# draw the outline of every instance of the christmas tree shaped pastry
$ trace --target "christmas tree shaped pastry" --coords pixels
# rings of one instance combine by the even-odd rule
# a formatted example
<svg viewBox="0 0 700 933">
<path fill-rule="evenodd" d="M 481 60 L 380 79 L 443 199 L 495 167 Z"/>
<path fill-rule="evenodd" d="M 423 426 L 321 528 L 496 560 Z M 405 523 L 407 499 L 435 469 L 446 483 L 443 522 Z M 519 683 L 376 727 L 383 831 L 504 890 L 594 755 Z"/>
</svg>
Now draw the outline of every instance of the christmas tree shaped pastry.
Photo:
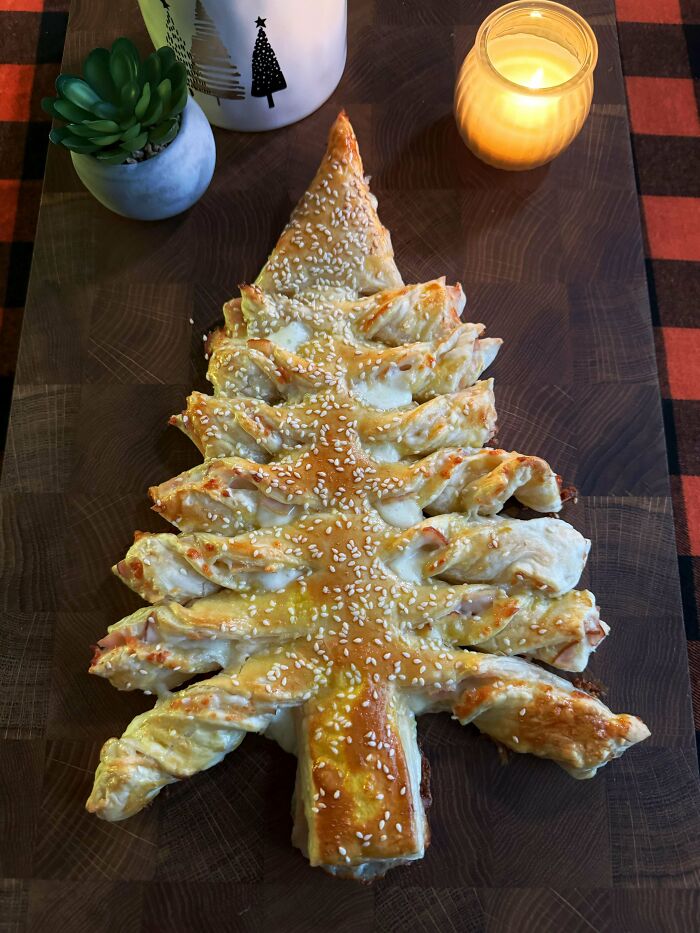
<svg viewBox="0 0 700 933">
<path fill-rule="evenodd" d="M 516 751 L 550 758 L 581 779 L 649 734 L 638 718 L 614 714 L 600 701 L 532 659 L 564 671 L 580 671 L 607 632 L 591 593 L 575 589 L 590 545 L 572 526 L 550 515 L 525 521 L 503 515 L 504 502 L 512 497 L 539 513 L 557 513 L 563 504 L 559 480 L 547 463 L 536 457 L 485 446 L 496 426 L 492 383 L 479 378 L 501 343 L 483 337 L 481 325 L 461 324 L 462 291 L 441 281 L 405 286 L 395 268 L 389 235 L 379 221 L 349 122 L 342 113 L 333 128 L 324 162 L 256 282 L 225 307 L 225 327 L 210 340 L 212 396 L 195 393 L 174 421 L 204 453 L 204 463 L 150 490 L 155 509 L 174 526 L 175 533 L 141 533 L 114 572 L 150 604 L 112 626 L 98 646 L 91 670 L 121 689 L 142 689 L 157 695 L 156 705 L 104 745 L 88 809 L 109 820 L 120 820 L 142 809 L 164 786 L 219 763 L 250 731 L 264 733 L 298 756 L 293 841 L 312 862 L 337 875 L 368 879 L 423 856 L 429 835 L 421 794 L 421 757 L 416 740 L 416 715 L 443 709 Z"/>
</svg>

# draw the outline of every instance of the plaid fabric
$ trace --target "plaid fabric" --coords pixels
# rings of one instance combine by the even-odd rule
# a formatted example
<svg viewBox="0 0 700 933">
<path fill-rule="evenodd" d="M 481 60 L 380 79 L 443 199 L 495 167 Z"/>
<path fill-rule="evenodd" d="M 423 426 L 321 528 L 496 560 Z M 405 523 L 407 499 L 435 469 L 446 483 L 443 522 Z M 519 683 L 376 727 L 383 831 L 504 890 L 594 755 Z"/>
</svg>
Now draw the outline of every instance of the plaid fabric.
<svg viewBox="0 0 700 933">
<path fill-rule="evenodd" d="M 629 105 L 638 187 L 646 232 L 648 278 L 656 340 L 676 520 L 678 556 L 683 595 L 697 734 L 700 738 L 700 420 L 700 124 L 697 104 L 700 39 L 700 0 L 617 0 L 617 16 Z M 51 92 L 61 58 L 69 0 L 0 0 L 0 297 L 0 449 L 4 438 L 47 146 L 48 120 L 39 107 L 40 99 Z"/>
<path fill-rule="evenodd" d="M 637 181 L 646 236 L 646 263 L 662 396 L 675 517 L 678 556 L 691 676 L 696 733 L 700 755 L 700 128 L 697 97 L 700 86 L 700 3 L 696 0 L 617 0 L 617 19 L 629 107 Z"/>
</svg>

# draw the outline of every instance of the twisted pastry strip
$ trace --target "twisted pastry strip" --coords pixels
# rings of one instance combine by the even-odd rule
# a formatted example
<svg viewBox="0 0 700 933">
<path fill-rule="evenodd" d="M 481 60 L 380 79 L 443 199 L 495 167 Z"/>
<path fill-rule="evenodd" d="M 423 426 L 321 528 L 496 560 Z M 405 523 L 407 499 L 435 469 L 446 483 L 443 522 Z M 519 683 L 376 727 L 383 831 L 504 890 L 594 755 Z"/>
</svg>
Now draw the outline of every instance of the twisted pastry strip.
<svg viewBox="0 0 700 933">
<path fill-rule="evenodd" d="M 395 555 L 390 559 L 394 567 L 402 566 L 404 578 L 422 580 L 437 576 L 451 583 L 497 583 L 516 584 L 524 582 L 551 596 L 561 595 L 574 587 L 580 578 L 590 549 L 590 542 L 569 524 L 559 519 L 541 518 L 525 521 L 500 517 L 470 519 L 460 514 L 444 514 L 425 521 L 394 537 L 387 551 Z"/>
<path fill-rule="evenodd" d="M 120 689 L 142 689 L 159 692 L 182 683 L 192 675 L 229 666 L 241 647 L 290 634 L 291 628 L 282 613 L 289 608 L 296 613 L 296 601 L 276 600 L 281 611 L 259 625 L 242 624 L 243 611 L 222 591 L 217 600 L 197 601 L 183 608 L 172 602 L 158 604 L 155 610 L 143 608 L 110 628 L 108 635 L 98 642 L 91 672 L 108 679 Z M 577 672 L 585 669 L 590 656 L 610 630 L 599 617 L 593 594 L 587 591 L 572 591 L 556 599 L 522 588 L 474 585 L 461 587 L 440 610 L 433 591 L 422 591 L 421 617 L 413 619 L 418 628 L 429 622 L 448 642 L 496 654 L 530 656 L 560 669 Z M 271 600 L 258 604 L 267 609 Z M 295 613 L 296 631 L 301 623 Z"/>
<path fill-rule="evenodd" d="M 154 709 L 135 718 L 122 737 L 105 743 L 87 809 L 108 820 L 118 820 L 138 812 L 166 785 L 217 764 L 226 753 L 237 747 L 246 731 L 265 731 L 278 713 L 308 702 L 317 690 L 328 683 L 333 664 L 310 652 L 308 643 L 295 643 L 290 647 L 280 648 L 263 657 L 249 659 L 240 667 L 196 684 L 160 701 Z M 463 651 L 448 651 L 435 641 L 431 650 L 424 641 L 415 655 L 423 670 L 401 689 L 407 691 L 408 703 L 421 711 L 450 709 L 463 725 L 470 722 L 514 751 L 552 759 L 576 778 L 591 778 L 598 768 L 650 733 L 635 716 L 613 714 L 604 704 L 564 680 L 524 661 Z M 369 680 L 367 706 L 381 725 L 383 713 L 368 675 L 351 670 L 352 681 L 361 684 Z M 363 736 L 339 722 L 338 736 L 372 744 L 372 728 Z M 403 730 L 402 743 L 416 740 L 409 730 Z M 347 864 L 340 849 L 338 863 Z M 330 807 L 340 794 L 325 801 Z M 309 747 L 300 743 L 302 755 Z"/>
<path fill-rule="evenodd" d="M 286 640 L 304 631 L 311 632 L 314 619 L 308 609 L 308 601 L 296 594 L 276 600 L 267 597 L 256 604 L 267 615 L 245 618 L 245 605 L 232 593 L 223 591 L 207 599 L 197 601 L 186 607 L 170 602 L 139 610 L 109 628 L 108 634 L 97 643 L 90 672 L 109 680 L 119 690 L 139 689 L 159 694 L 182 684 L 192 676 L 230 667 L 237 659 L 254 649 L 280 639 Z M 504 587 L 465 586 L 437 591 L 421 589 L 417 597 L 418 610 L 405 623 L 421 630 L 428 623 L 450 643 L 500 655 L 533 657 L 565 671 L 584 671 L 590 655 L 607 634 L 608 628 L 599 618 L 593 595 L 586 591 L 573 591 L 554 600 L 525 590 L 510 592 Z"/>
<path fill-rule="evenodd" d="M 209 595 L 218 589 L 217 585 L 200 574 L 186 557 L 189 547 L 184 537 L 165 533 L 160 534 L 135 532 L 134 542 L 123 559 L 112 567 L 112 572 L 149 603 L 158 603 L 165 599 L 183 602 Z"/>
<path fill-rule="evenodd" d="M 242 340 L 246 339 L 248 335 L 248 329 L 242 311 L 242 298 L 233 298 L 223 304 L 224 329 L 227 337 Z"/>
<path fill-rule="evenodd" d="M 241 590 L 260 589 L 275 591 L 282 588 L 306 566 L 302 559 L 271 535 L 269 541 L 246 538 L 223 538 L 205 533 L 182 535 L 163 533 L 154 534 L 137 532 L 133 543 L 124 558 L 112 567 L 112 572 L 149 603 L 155 604 L 167 599 L 181 603 L 212 594 L 222 587 Z"/>
<path fill-rule="evenodd" d="M 578 689 L 568 681 L 518 658 L 507 658 L 461 652 L 451 671 L 457 686 L 446 691 L 432 688 L 429 709 L 450 708 L 462 725 L 474 722 L 479 730 L 500 742 L 514 752 L 552 759 L 576 779 L 592 778 L 599 768 L 651 733 L 637 717 L 625 714 L 615 715 L 599 700 Z"/>
<path fill-rule="evenodd" d="M 335 386 L 338 382 L 337 374 L 323 369 L 314 363 L 264 340 L 253 341 L 229 340 L 218 331 L 210 335 L 207 345 L 210 359 L 207 376 L 217 395 L 228 396 L 245 396 L 269 402 L 275 402 L 285 399 L 299 399 L 309 392 L 315 392 L 324 387 Z"/>
<path fill-rule="evenodd" d="M 539 512 L 558 512 L 562 506 L 560 478 L 543 459 L 498 449 L 487 448 L 475 452 L 443 450 L 411 466 L 411 477 L 405 479 L 404 488 L 407 494 L 416 496 L 422 508 L 430 515 L 451 512 L 461 512 L 470 516 L 495 514 L 501 510 L 508 499 L 514 497 L 525 506 Z"/>
<path fill-rule="evenodd" d="M 356 301 L 330 301 L 324 293 L 304 293 L 295 299 L 282 295 L 269 296 L 255 286 L 241 285 L 242 300 L 236 306 L 231 302 L 224 306 L 226 336 L 241 337 L 241 318 L 247 325 L 247 335 L 252 338 L 266 338 L 283 329 L 300 325 L 310 334 L 331 334 L 348 342 L 373 340 L 392 347 L 419 341 L 438 340 L 445 337 L 459 326 L 465 298 L 460 285 L 446 286 L 444 277 L 429 282 L 383 291 Z"/>
<path fill-rule="evenodd" d="M 589 658 L 609 632 L 609 627 L 600 618 L 593 593 L 573 590 L 559 597 L 552 598 L 522 587 L 496 586 L 473 586 L 460 611 L 438 621 L 434 626 L 449 643 L 499 655 L 534 658 L 561 670 L 580 672 L 586 668 Z"/>
<path fill-rule="evenodd" d="M 425 520 L 400 534 L 388 535 L 382 549 L 382 559 L 402 580 L 422 585 L 435 576 L 450 583 L 491 583 L 531 587 L 548 596 L 559 596 L 573 588 L 580 578 L 591 543 L 566 522 L 548 517 L 526 521 L 501 517 L 470 520 L 461 515 L 450 514 Z M 275 591 L 282 588 L 306 568 L 320 568 L 327 555 L 321 536 L 325 527 L 332 527 L 333 513 L 278 529 L 229 537 L 205 533 L 175 535 L 138 533 L 126 556 L 112 570 L 128 586 L 152 604 L 167 599 L 182 603 L 214 593 L 218 588 Z M 315 532 L 314 521 L 322 531 L 308 538 L 308 531 Z"/>
<path fill-rule="evenodd" d="M 223 590 L 185 606 L 174 602 L 166 602 L 139 610 L 109 627 L 108 633 L 96 646 L 90 672 L 111 681 L 112 685 L 123 690 L 139 689 L 159 693 L 178 686 L 195 675 L 228 667 L 246 653 L 286 641 L 311 631 L 312 619 L 304 588 L 289 586 L 281 599 L 274 593 L 260 593 L 253 601 L 235 592 Z"/>
<path fill-rule="evenodd" d="M 430 453 L 448 446 L 480 447 L 489 440 L 496 422 L 492 395 L 487 382 L 480 382 L 467 390 L 449 395 L 442 395 L 409 409 L 386 412 L 352 402 L 341 393 L 332 392 L 327 395 L 310 397 L 297 404 L 270 405 L 260 400 L 246 397 L 227 398 L 194 393 L 189 397 L 186 411 L 170 419 L 170 423 L 181 429 L 196 445 L 205 458 L 237 456 L 263 463 L 283 452 L 312 442 L 317 435 L 324 415 L 330 406 L 338 410 L 348 409 L 362 444 L 375 455 L 387 460 Z"/>
<path fill-rule="evenodd" d="M 207 377 L 218 395 L 248 395 L 269 401 L 296 396 L 300 387 L 322 389 L 331 384 L 346 384 L 361 399 L 381 408 L 393 408 L 408 404 L 414 398 L 420 401 L 460 390 L 474 383 L 495 357 L 502 342 L 498 339 L 478 339 L 483 325 L 464 324 L 441 340 L 381 349 L 342 342 L 325 335 L 306 341 L 303 336 L 289 348 L 269 340 L 231 340 L 218 331 L 211 335 L 208 344 L 211 354 Z"/>
<path fill-rule="evenodd" d="M 363 496 L 369 504 L 376 504 L 386 521 L 404 528 L 421 520 L 421 508 L 432 514 L 460 511 L 471 516 L 496 514 L 511 495 L 532 509 L 543 512 L 558 511 L 562 505 L 558 478 L 544 460 L 507 451 L 486 449 L 472 453 L 458 449 L 440 451 L 414 463 L 375 464 L 359 455 L 353 472 L 362 476 L 364 485 L 355 498 L 344 499 L 343 475 L 318 479 L 314 448 L 304 450 L 296 459 L 263 465 L 237 458 L 212 459 L 150 490 L 155 510 L 182 531 L 206 531 L 225 534 L 271 525 L 287 524 L 300 514 L 302 509 L 320 510 L 345 501 L 347 507 L 358 508 Z"/>
<path fill-rule="evenodd" d="M 298 704 L 310 695 L 322 669 L 303 644 L 292 650 L 280 648 L 260 657 L 251 658 L 227 671 L 163 699 L 151 710 L 134 718 L 120 739 L 110 739 L 103 747 L 93 789 L 87 803 L 87 810 L 109 821 L 127 818 L 142 809 L 166 785 L 185 778 L 214 765 L 240 744 L 246 732 L 263 732 L 280 711 Z"/>
</svg>

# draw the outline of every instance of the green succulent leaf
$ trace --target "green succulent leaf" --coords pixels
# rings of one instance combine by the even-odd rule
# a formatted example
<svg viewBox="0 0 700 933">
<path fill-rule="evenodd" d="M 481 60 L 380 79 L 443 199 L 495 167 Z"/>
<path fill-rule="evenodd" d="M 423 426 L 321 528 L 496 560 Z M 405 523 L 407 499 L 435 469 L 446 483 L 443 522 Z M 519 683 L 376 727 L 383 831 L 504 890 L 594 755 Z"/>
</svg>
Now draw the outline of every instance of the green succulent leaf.
<svg viewBox="0 0 700 933">
<path fill-rule="evenodd" d="M 94 115 L 101 119 L 119 121 L 121 117 L 121 110 L 112 103 L 103 101 L 93 107 Z"/>
<path fill-rule="evenodd" d="M 179 61 L 176 61 L 170 68 L 165 76 L 171 80 L 173 86 L 178 85 L 181 83 L 185 83 L 187 75 L 185 66 Z"/>
<path fill-rule="evenodd" d="M 94 118 L 94 113 L 81 107 L 77 106 L 69 100 L 59 98 L 54 101 L 54 108 L 60 119 L 73 123 L 80 123 Z"/>
<path fill-rule="evenodd" d="M 110 73 L 118 89 L 130 81 L 136 81 L 139 73 L 140 58 L 137 50 L 131 41 L 122 36 L 113 42 L 110 52 Z"/>
<path fill-rule="evenodd" d="M 134 114 L 137 119 L 142 119 L 147 109 L 151 99 L 151 89 L 150 84 L 145 83 L 140 97 L 134 108 Z"/>
<path fill-rule="evenodd" d="M 121 96 L 122 108 L 125 110 L 131 110 L 140 98 L 141 90 L 136 80 L 130 80 L 121 88 Z"/>
<path fill-rule="evenodd" d="M 172 49 L 167 46 L 165 46 L 158 49 L 156 53 L 160 61 L 162 75 L 167 74 L 176 61 L 175 55 Z"/>
<path fill-rule="evenodd" d="M 144 131 L 127 142 L 126 141 L 122 143 L 121 148 L 128 152 L 134 152 L 144 147 L 148 141 L 149 137 L 148 131 Z"/>
<path fill-rule="evenodd" d="M 136 122 L 127 130 L 121 133 L 121 137 L 124 142 L 130 141 L 137 137 L 141 132 L 141 124 L 138 122 Z"/>
<path fill-rule="evenodd" d="M 179 101 L 183 93 L 188 93 L 189 91 L 188 86 L 186 81 L 179 82 L 172 84 L 171 99 L 172 102 Z"/>
<path fill-rule="evenodd" d="M 162 78 L 162 73 L 160 59 L 157 53 L 153 52 L 143 61 L 143 70 L 146 82 L 147 81 L 155 88 Z"/>
<path fill-rule="evenodd" d="M 50 97 L 44 97 L 41 101 L 41 108 L 48 114 L 54 118 L 62 119 L 60 115 L 55 108 L 55 99 Z"/>
<path fill-rule="evenodd" d="M 115 134 L 93 137 L 89 138 L 91 142 L 100 147 L 107 147 L 119 142 L 121 139 L 121 133 L 117 133 Z"/>
<path fill-rule="evenodd" d="M 163 103 L 157 94 L 152 94 L 150 103 L 143 118 L 142 122 L 144 125 L 151 126 L 160 121 L 163 114 Z"/>
<path fill-rule="evenodd" d="M 181 113 L 185 109 L 189 94 L 187 87 L 185 86 L 179 93 L 178 97 L 173 96 L 173 103 L 170 108 L 170 115 L 174 117 Z"/>
<path fill-rule="evenodd" d="M 88 54 L 83 67 L 83 72 L 86 81 L 99 97 L 113 103 L 117 103 L 119 99 L 119 94 L 110 72 L 110 52 L 104 48 L 95 48 Z"/>
<path fill-rule="evenodd" d="M 127 156 L 122 150 L 109 150 L 107 151 L 102 151 L 95 153 L 95 158 L 100 161 L 109 164 L 122 164 Z"/>
<path fill-rule="evenodd" d="M 56 144 L 60 144 L 65 137 L 70 134 L 69 127 L 56 127 L 51 130 L 49 134 L 49 139 L 52 143 Z"/>
<path fill-rule="evenodd" d="M 177 134 L 179 127 L 179 121 L 176 119 L 167 119 L 150 131 L 149 136 L 150 142 L 159 145 L 163 145 L 173 140 Z"/>
<path fill-rule="evenodd" d="M 121 132 L 121 127 L 116 121 L 102 119 L 100 120 L 94 120 L 86 122 L 85 126 L 89 128 L 96 133 L 112 134 Z"/>
<path fill-rule="evenodd" d="M 85 139 L 74 135 L 68 134 L 61 139 L 61 144 L 67 148 L 75 152 L 87 154 L 94 153 L 99 147 Z"/>
<path fill-rule="evenodd" d="M 69 80 L 82 80 L 80 75 L 76 75 L 65 73 L 58 76 L 55 81 L 55 86 L 58 93 L 61 94 L 61 89 L 65 82 Z"/>
<path fill-rule="evenodd" d="M 80 123 L 70 123 L 67 128 L 71 134 L 83 138 L 88 138 L 97 135 L 95 131 L 89 128 L 86 124 Z"/>
<path fill-rule="evenodd" d="M 128 38 L 123 36 L 117 38 L 113 43 L 111 47 L 111 52 L 117 51 L 124 55 L 132 61 L 134 68 L 137 68 L 140 61 L 140 56 L 135 44 Z"/>
<path fill-rule="evenodd" d="M 119 91 L 121 100 L 121 90 L 124 85 L 128 84 L 132 77 L 128 59 L 118 53 L 113 52 L 110 56 L 110 74 L 115 86 Z"/>
<path fill-rule="evenodd" d="M 172 92 L 172 84 L 169 78 L 164 78 L 159 84 L 156 89 L 156 93 L 163 103 L 164 112 L 168 111 L 169 104 Z"/>
<path fill-rule="evenodd" d="M 56 87 L 60 97 L 64 98 L 77 106 L 89 111 L 97 104 L 100 103 L 100 99 L 93 89 L 80 77 L 68 75 L 60 75 L 56 81 Z"/>
</svg>

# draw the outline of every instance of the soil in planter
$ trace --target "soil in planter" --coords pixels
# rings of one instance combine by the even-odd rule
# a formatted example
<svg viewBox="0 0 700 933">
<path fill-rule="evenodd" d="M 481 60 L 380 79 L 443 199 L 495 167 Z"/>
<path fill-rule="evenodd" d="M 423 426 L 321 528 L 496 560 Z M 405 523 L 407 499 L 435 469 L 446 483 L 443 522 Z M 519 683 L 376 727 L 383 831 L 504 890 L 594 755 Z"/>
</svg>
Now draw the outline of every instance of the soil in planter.
<svg viewBox="0 0 700 933">
<path fill-rule="evenodd" d="M 176 139 L 178 134 L 173 139 L 163 145 L 157 144 L 153 144 L 149 142 L 142 148 L 131 153 L 122 164 L 133 164 L 145 161 L 154 157 L 167 148 Z M 181 116 L 177 116 L 179 134 L 182 124 Z"/>
<path fill-rule="evenodd" d="M 147 143 L 145 147 L 132 153 L 122 164 L 134 164 L 140 162 L 142 162 L 154 157 L 167 148 L 174 140 L 163 145 Z"/>
</svg>

